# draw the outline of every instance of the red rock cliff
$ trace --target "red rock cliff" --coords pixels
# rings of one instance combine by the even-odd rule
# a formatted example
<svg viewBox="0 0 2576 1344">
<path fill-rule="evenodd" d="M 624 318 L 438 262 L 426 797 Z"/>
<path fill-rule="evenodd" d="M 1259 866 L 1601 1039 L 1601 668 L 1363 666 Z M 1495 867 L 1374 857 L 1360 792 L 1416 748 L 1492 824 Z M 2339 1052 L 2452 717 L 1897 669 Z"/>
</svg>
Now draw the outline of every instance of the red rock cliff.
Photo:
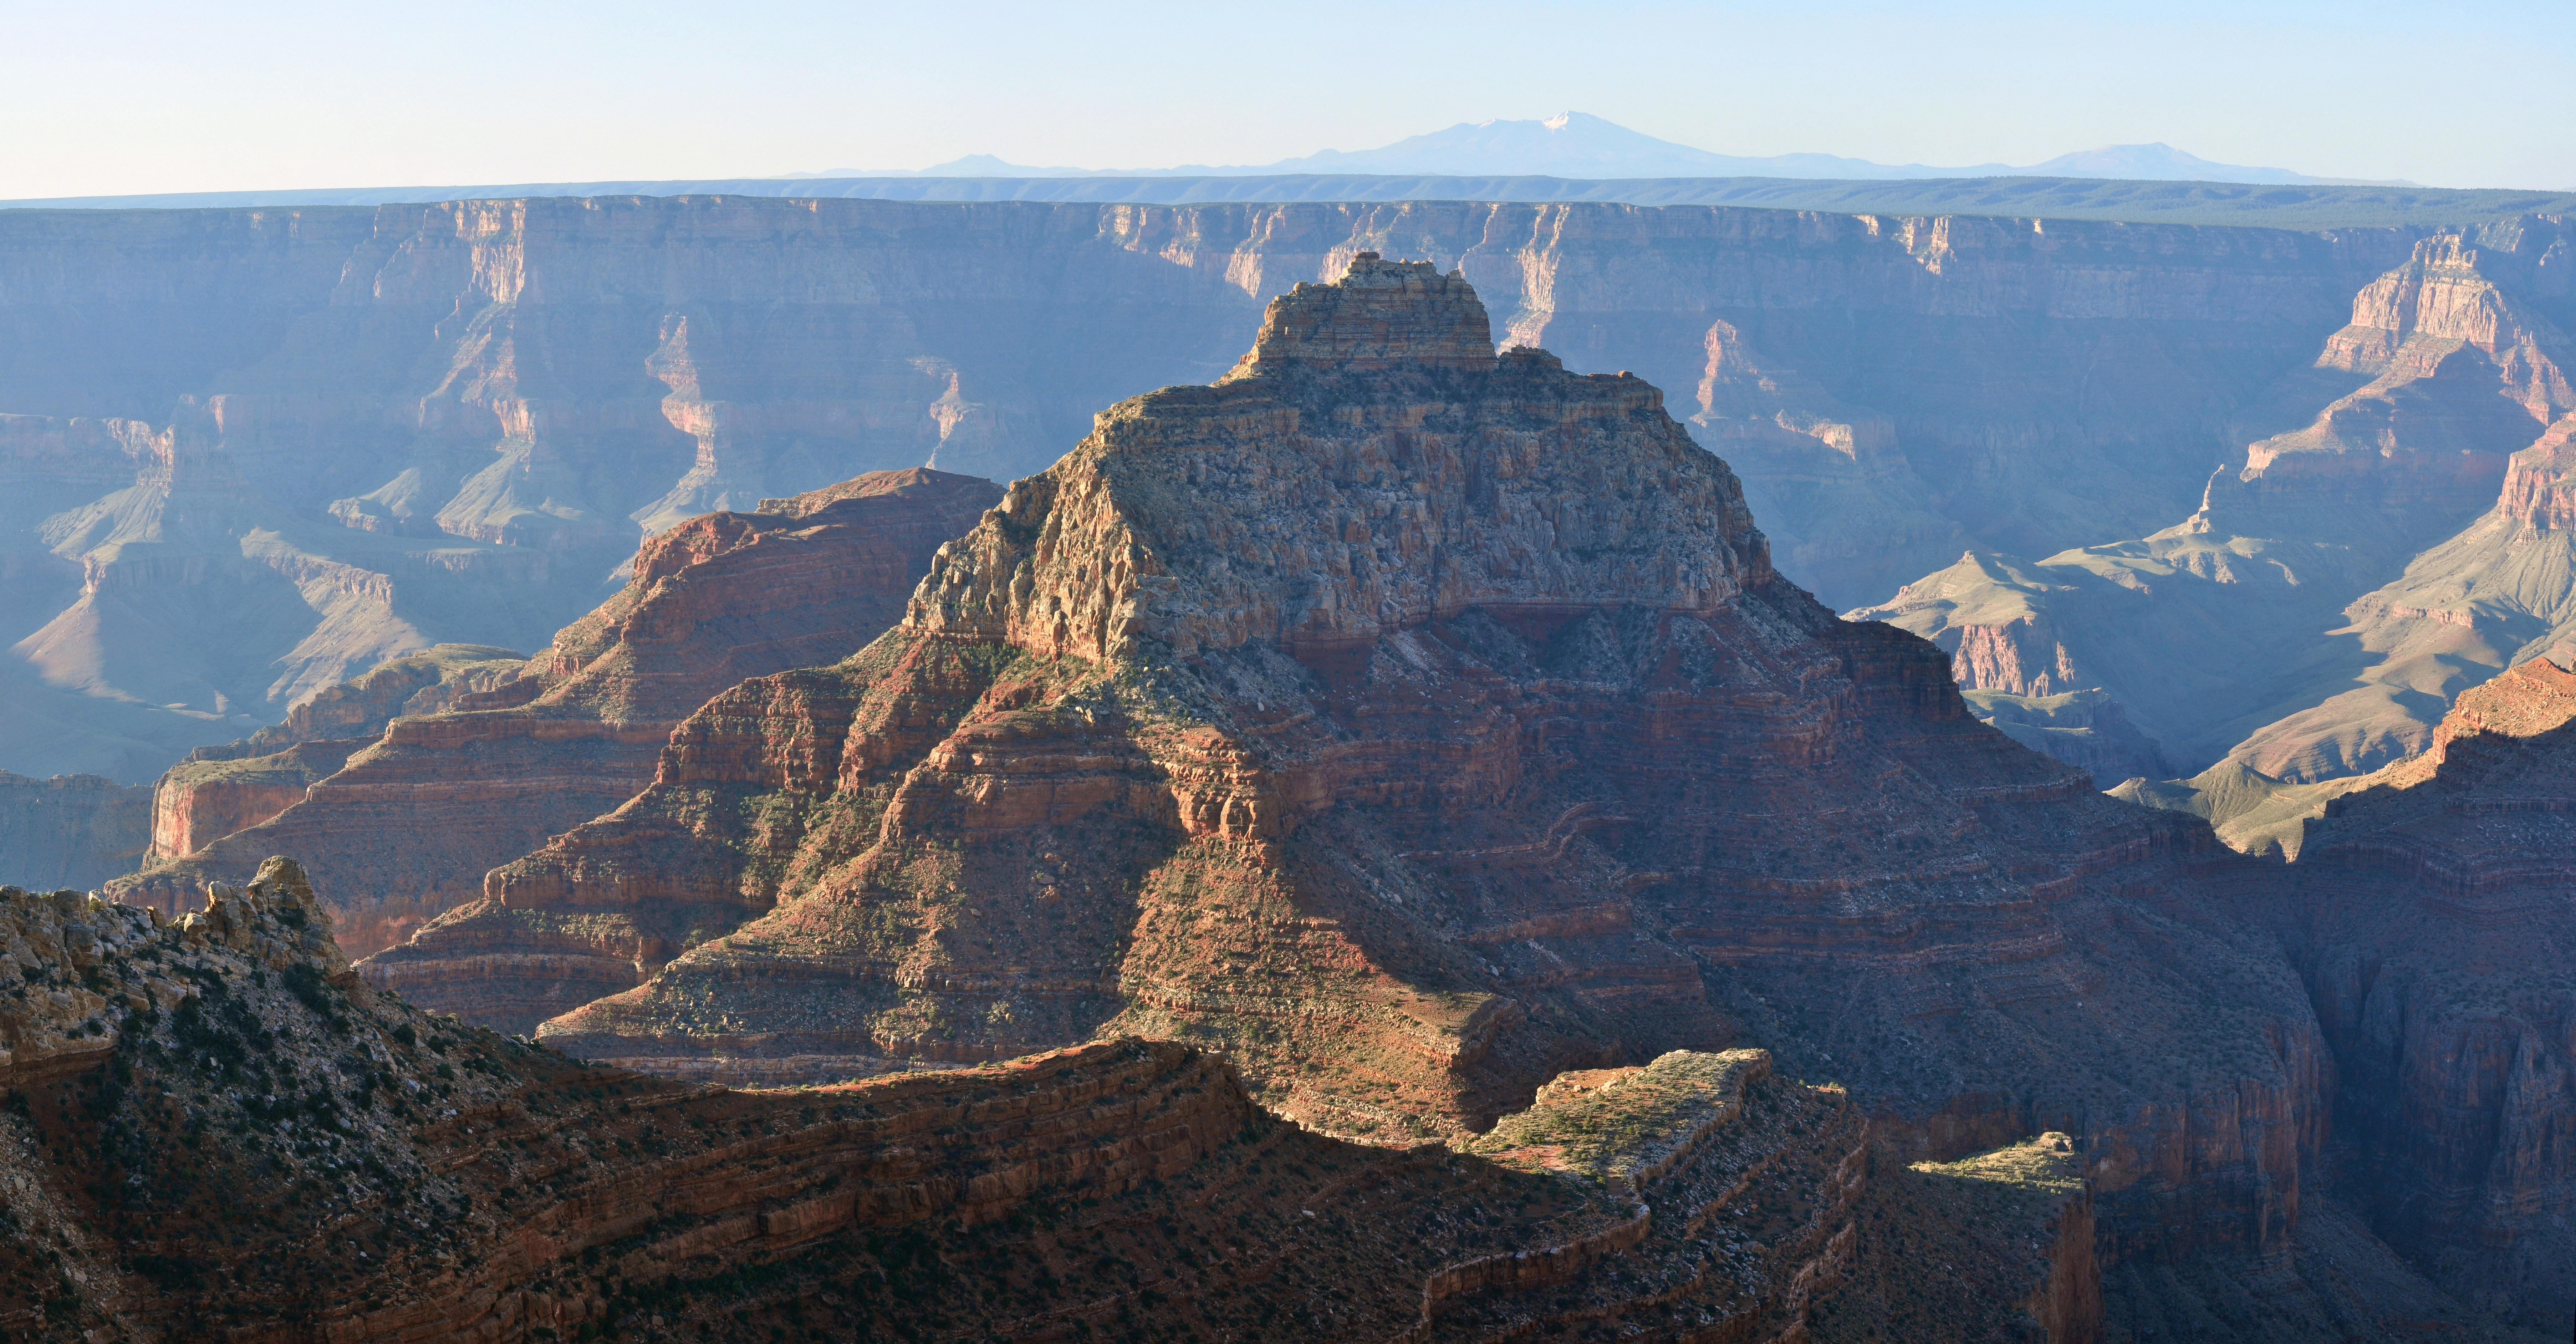
<svg viewBox="0 0 2576 1344">
<path fill-rule="evenodd" d="M 493 690 L 462 695 L 446 712 L 400 718 L 280 814 L 118 885 L 120 899 L 175 908 L 205 881 L 245 877 L 261 855 L 284 847 L 299 850 L 329 889 L 352 893 L 341 914 L 345 945 L 362 954 L 400 941 L 411 929 L 479 893 L 484 872 L 619 804 L 650 781 L 653 757 L 674 725 L 714 692 L 748 675 L 823 660 L 864 644 L 899 616 L 903 597 L 941 543 L 970 527 L 998 491 L 983 481 L 917 469 L 880 475 L 803 514 L 709 514 L 662 534 L 638 554 L 634 576 L 618 596 L 563 632 L 535 672 Z"/>
</svg>

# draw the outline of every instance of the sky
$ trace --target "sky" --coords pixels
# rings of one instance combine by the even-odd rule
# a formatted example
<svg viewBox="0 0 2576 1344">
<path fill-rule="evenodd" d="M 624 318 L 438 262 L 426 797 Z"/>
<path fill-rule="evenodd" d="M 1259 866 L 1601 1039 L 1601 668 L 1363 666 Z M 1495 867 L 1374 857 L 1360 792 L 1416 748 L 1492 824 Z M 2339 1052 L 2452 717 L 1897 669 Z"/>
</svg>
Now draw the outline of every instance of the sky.
<svg viewBox="0 0 2576 1344">
<path fill-rule="evenodd" d="M 1024 164 L 1112 168 L 1263 163 L 1328 149 L 1365 149 L 1457 123 L 1584 111 L 1664 139 L 1723 154 L 1833 153 L 1895 164 L 2029 163 L 2103 144 L 2163 141 L 2212 161 L 2441 186 L 2576 190 L 2576 3 L 2516 0 L 2430 11 L 2417 3 L 1895 4 L 1346 4 L 1333 0 L 1272 4 L 826 4 L 784 0 L 355 4 L 0 1 L 0 199 L 98 194 L 757 176 L 838 168 L 917 168 L 976 152 Z"/>
</svg>

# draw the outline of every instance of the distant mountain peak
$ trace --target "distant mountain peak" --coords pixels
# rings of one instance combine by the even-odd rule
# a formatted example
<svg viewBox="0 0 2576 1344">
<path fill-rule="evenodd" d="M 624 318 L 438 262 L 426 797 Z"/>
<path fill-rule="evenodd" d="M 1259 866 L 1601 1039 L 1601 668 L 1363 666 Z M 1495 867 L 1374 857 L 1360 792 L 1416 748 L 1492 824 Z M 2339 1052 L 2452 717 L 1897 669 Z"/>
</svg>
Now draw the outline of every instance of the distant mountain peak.
<svg viewBox="0 0 2576 1344">
<path fill-rule="evenodd" d="M 1580 180 L 1757 177 L 1802 179 L 1875 180 L 2029 176 L 2161 181 L 2189 180 L 2265 184 L 2413 186 L 2405 182 L 2311 177 L 2287 169 L 2216 164 L 2160 142 L 2105 146 L 2066 154 L 2029 167 L 1990 163 L 1967 166 L 1888 165 L 1813 152 L 1750 158 L 1718 154 L 1648 135 L 1595 115 L 1569 109 L 1542 120 L 1493 119 L 1465 122 L 1363 151 L 1328 150 L 1262 165 L 1188 165 L 1144 170 L 1017 166 L 989 153 L 970 155 L 915 172 L 839 170 L 814 176 L 1018 177 L 1025 178 L 1207 176 L 1252 176 L 1321 173 L 1485 177 L 1545 176 Z"/>
</svg>

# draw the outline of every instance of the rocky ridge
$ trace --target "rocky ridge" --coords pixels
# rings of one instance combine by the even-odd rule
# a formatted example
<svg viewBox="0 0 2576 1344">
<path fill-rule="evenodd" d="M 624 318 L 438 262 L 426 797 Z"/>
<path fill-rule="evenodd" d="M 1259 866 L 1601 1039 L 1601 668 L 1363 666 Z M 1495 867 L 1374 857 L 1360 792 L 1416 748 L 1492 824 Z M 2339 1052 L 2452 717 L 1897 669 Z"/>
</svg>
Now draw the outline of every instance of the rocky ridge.
<svg viewBox="0 0 2576 1344">
<path fill-rule="evenodd" d="M 1289 1332 L 1315 1339 L 1495 1340 L 1569 1331 L 1865 1340 L 1880 1303 L 1953 1326 L 1959 1338 L 2084 1338 L 2090 1247 L 2053 1234 L 2085 1214 L 2080 1180 L 1886 1225 L 1939 1187 L 1872 1152 L 1868 1126 L 1842 1093 L 1779 1079 L 1761 1052 L 1670 1056 L 1619 1078 L 1566 1079 L 1537 1108 L 1582 1105 L 1593 1144 L 1574 1165 L 1532 1147 L 1485 1154 L 1351 1145 L 1261 1115 L 1225 1065 L 1175 1043 L 1111 1040 L 1007 1063 L 837 1087 L 743 1094 L 584 1065 L 427 1014 L 360 985 L 330 939 L 330 911 L 294 863 L 280 858 L 173 924 L 151 911 L 0 887 L 0 951 L 21 986 L 0 1017 L 12 1106 L 0 1116 L 0 1174 L 12 1193 L 0 1277 L 12 1290 L 0 1328 L 47 1337 L 527 1341 L 571 1337 L 750 1340 L 893 1332 L 916 1338 L 1069 1340 L 1139 1329 L 1218 1338 Z M 1976 1267 L 1957 1283 L 1886 1271 L 1903 1241 Z"/>
<path fill-rule="evenodd" d="M 438 712 L 391 716 L 377 739 L 304 742 L 280 754 L 179 767 L 163 785 L 175 850 L 114 887 L 120 899 L 175 909 L 207 881 L 239 881 L 271 850 L 293 848 L 331 888 L 363 901 L 340 911 L 347 944 L 362 953 L 399 941 L 413 928 L 480 893 L 485 872 L 620 804 L 650 781 L 653 759 L 674 726 L 717 691 L 747 676 L 831 658 L 866 643 L 899 616 L 904 597 L 940 543 L 971 526 L 998 490 L 976 479 L 917 469 L 872 475 L 768 513 L 704 515 L 664 532 L 638 552 L 628 585 L 503 684 L 446 698 Z M 200 837 L 194 807 L 211 814 L 208 831 L 274 803 L 283 808 L 212 841 Z M 373 704 L 364 681 L 322 707 Z M 398 828 L 408 843 L 389 849 L 381 837 Z"/>
</svg>

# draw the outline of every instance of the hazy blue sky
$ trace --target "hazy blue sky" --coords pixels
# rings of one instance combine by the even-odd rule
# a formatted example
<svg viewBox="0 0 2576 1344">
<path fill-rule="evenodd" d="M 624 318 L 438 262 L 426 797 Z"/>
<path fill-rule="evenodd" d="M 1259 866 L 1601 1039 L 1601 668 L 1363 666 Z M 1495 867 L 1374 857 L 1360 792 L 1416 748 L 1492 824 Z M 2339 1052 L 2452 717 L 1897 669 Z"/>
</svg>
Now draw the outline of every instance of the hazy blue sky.
<svg viewBox="0 0 2576 1344">
<path fill-rule="evenodd" d="M 705 3 L 194 3 L 0 0 L 0 196 L 757 175 L 838 167 L 918 167 L 977 151 L 1024 163 L 1107 167 L 1264 162 L 1325 148 L 1360 149 L 1463 121 L 1580 111 L 1721 154 L 1827 152 L 1891 163 L 2028 162 L 2099 144 L 2162 140 L 2211 160 L 2440 185 L 2576 189 L 2576 5 L 2563 0 L 2435 7 L 2390 3 L 2034 5 L 1848 4 L 1675 5 L 1131 4 L 1116 5 Z"/>
</svg>

